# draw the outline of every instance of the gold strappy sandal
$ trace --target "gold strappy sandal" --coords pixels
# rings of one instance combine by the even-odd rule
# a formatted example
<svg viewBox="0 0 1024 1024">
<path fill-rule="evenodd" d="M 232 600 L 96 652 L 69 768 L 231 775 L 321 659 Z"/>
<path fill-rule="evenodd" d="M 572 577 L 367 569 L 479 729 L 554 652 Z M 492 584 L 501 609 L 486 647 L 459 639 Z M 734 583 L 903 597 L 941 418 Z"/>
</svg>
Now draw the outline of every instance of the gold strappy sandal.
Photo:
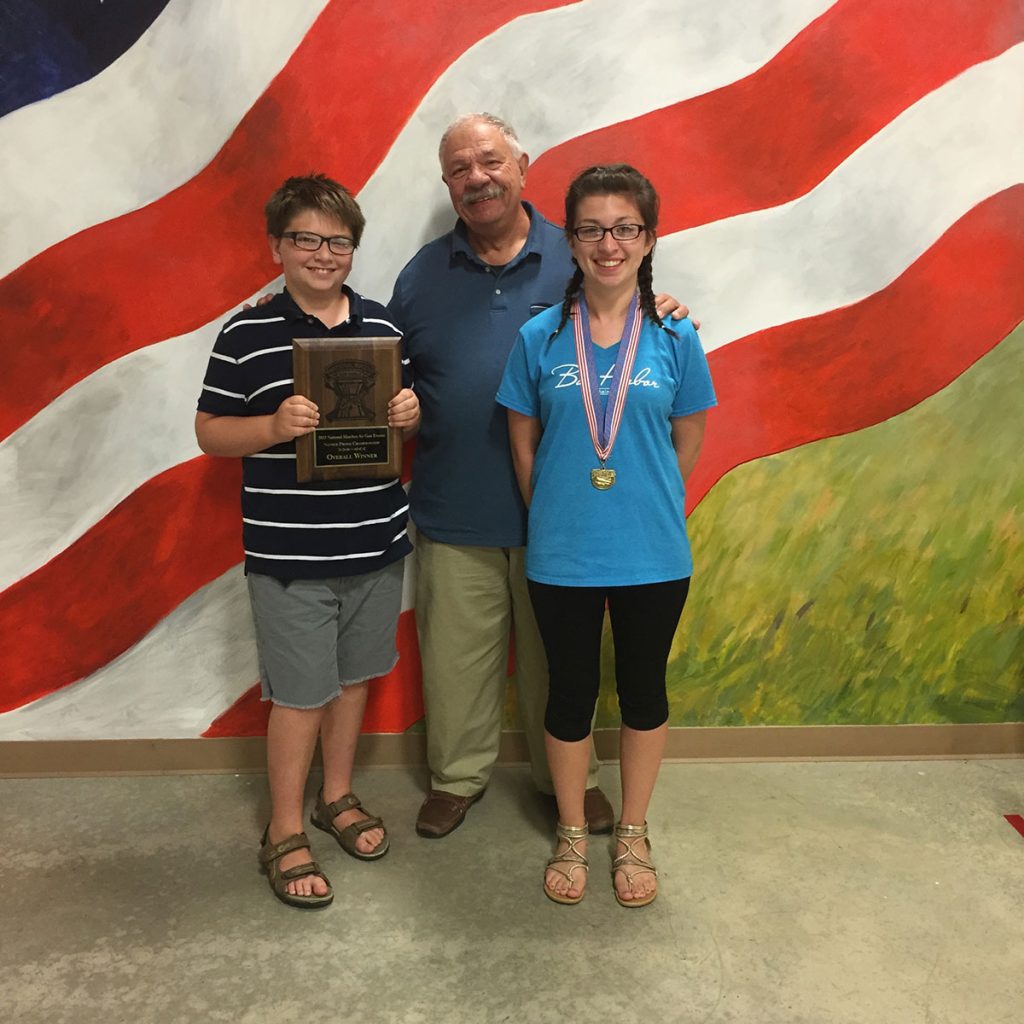
<svg viewBox="0 0 1024 1024">
<path fill-rule="evenodd" d="M 578 827 L 568 826 L 558 823 L 556 827 L 556 838 L 568 842 L 568 848 L 548 859 L 545 866 L 564 876 L 572 887 L 573 875 L 576 870 L 582 869 L 585 873 L 589 873 L 589 863 L 587 858 L 576 849 L 576 844 L 589 838 L 589 832 L 587 824 Z M 559 894 L 551 890 L 545 882 L 544 887 L 545 895 L 554 902 L 565 905 L 574 905 L 580 902 L 585 894 L 585 890 L 575 897 Z M 570 865 L 567 870 L 559 866 L 563 864 Z"/>
<path fill-rule="evenodd" d="M 625 851 L 613 858 L 611 872 L 613 880 L 613 888 L 617 902 L 623 907 L 634 908 L 648 905 L 654 901 L 657 896 L 657 889 L 645 897 L 633 900 L 623 899 L 618 889 L 614 885 L 614 877 L 617 872 L 623 872 L 632 889 L 632 880 L 638 874 L 649 873 L 657 877 L 658 873 L 649 856 L 651 846 L 648 836 L 648 829 L 646 821 L 641 825 L 625 825 L 620 822 L 614 826 L 614 839 L 625 847 Z M 639 855 L 635 852 L 635 844 L 642 841 L 646 844 L 646 857 Z M 638 869 L 630 872 L 630 866 Z"/>
</svg>

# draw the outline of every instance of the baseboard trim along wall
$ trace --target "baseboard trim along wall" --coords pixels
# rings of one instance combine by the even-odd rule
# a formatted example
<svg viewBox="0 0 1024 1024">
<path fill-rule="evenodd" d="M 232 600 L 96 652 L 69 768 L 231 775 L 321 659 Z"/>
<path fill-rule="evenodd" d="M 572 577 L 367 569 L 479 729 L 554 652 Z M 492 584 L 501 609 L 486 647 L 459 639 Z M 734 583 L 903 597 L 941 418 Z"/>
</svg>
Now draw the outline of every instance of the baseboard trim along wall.
<svg viewBox="0 0 1024 1024">
<path fill-rule="evenodd" d="M 871 760 L 956 759 L 1024 756 L 1024 723 L 973 724 L 704 727 L 670 729 L 665 759 L 677 761 Z M 261 772 L 265 765 L 265 740 L 260 737 L 216 739 L 157 739 L 25 741 L 0 742 L 0 777 L 23 777 Z M 425 736 L 421 733 L 363 735 L 356 762 L 367 767 L 412 766 L 425 764 Z M 506 763 L 526 761 L 526 746 L 522 733 L 504 733 L 499 760 Z M 606 761 L 618 758 L 618 730 L 608 729 L 595 732 L 598 755 Z"/>
</svg>

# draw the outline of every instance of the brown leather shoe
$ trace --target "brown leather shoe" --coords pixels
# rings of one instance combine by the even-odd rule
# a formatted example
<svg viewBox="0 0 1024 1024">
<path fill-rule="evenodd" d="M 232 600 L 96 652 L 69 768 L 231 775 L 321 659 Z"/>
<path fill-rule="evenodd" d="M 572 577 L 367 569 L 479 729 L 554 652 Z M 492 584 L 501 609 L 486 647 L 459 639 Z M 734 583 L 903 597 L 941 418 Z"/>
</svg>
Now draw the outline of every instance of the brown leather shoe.
<svg viewBox="0 0 1024 1024">
<path fill-rule="evenodd" d="M 464 820 L 470 806 L 482 797 L 483 791 L 467 797 L 461 797 L 444 791 L 432 790 L 420 808 L 416 822 L 416 832 L 423 838 L 441 838 L 455 830 Z"/>
<path fill-rule="evenodd" d="M 610 834 L 613 830 L 615 818 L 611 804 L 607 797 L 599 787 L 586 789 L 584 799 L 584 812 L 590 834 Z"/>
</svg>

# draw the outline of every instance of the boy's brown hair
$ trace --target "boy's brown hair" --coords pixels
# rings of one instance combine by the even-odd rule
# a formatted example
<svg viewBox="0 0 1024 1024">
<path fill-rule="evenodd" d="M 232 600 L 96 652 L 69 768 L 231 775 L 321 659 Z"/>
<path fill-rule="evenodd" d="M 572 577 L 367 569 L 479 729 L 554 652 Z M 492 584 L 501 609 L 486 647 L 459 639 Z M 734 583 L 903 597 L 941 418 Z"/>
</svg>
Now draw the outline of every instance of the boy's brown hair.
<svg viewBox="0 0 1024 1024">
<path fill-rule="evenodd" d="M 272 194 L 264 209 L 268 234 L 279 238 L 286 229 L 294 216 L 307 210 L 314 210 L 336 220 L 347 228 L 354 242 L 358 247 L 365 225 L 365 218 L 356 200 L 346 188 L 322 173 L 311 173 L 305 176 L 290 177 Z"/>
</svg>

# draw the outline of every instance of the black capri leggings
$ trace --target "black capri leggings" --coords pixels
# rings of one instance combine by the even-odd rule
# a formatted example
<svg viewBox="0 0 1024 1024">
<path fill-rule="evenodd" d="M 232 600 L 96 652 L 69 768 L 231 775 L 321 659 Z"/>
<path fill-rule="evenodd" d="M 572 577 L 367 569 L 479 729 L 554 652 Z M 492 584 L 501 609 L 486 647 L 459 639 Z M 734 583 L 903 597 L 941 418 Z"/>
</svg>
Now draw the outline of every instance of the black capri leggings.
<svg viewBox="0 0 1024 1024">
<path fill-rule="evenodd" d="M 550 680 L 544 728 L 555 738 L 569 743 L 588 737 L 600 684 L 600 649 L 605 605 L 607 601 L 614 643 L 617 690 L 623 725 L 643 732 L 660 726 L 668 719 L 665 674 L 673 637 L 688 594 L 690 578 L 660 583 L 617 587 L 565 587 L 528 581 L 529 592 L 546 653 Z"/>
</svg>

